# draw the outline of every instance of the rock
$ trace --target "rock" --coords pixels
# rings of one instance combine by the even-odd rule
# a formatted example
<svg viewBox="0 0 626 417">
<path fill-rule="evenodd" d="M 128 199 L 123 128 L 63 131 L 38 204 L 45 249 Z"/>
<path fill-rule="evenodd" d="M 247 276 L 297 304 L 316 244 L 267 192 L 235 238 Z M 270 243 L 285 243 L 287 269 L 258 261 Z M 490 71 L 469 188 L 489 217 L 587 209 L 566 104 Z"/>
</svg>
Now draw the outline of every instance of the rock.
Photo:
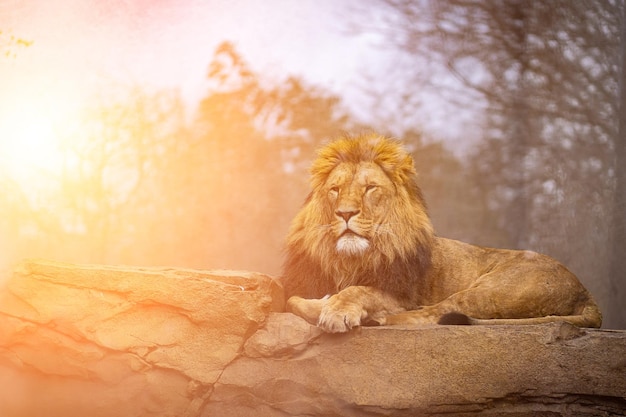
<svg viewBox="0 0 626 417">
<path fill-rule="evenodd" d="M 626 415 L 626 332 L 579 329 L 563 322 L 538 326 L 424 326 L 417 328 L 386 327 L 362 328 L 347 334 L 325 334 L 314 337 L 305 350 L 292 351 L 290 355 L 276 357 L 271 340 L 266 359 L 242 355 L 228 366 L 216 385 L 204 415 L 236 416 L 249 415 L 322 415 L 352 416 L 375 415 L 458 415 L 463 413 L 489 415 L 535 415 L 540 412 L 550 415 Z M 309 324 L 288 314 L 271 314 L 264 328 L 291 325 L 303 333 Z M 259 404 L 272 405 L 267 414 L 254 414 Z M 296 340 L 298 347 L 304 342 Z"/>
<path fill-rule="evenodd" d="M 316 416 L 513 415 L 517 416 L 626 415 L 626 331 L 580 329 L 563 323 L 535 326 L 441 326 L 360 328 L 346 334 L 326 334 L 292 314 L 279 312 L 284 302 L 279 285 L 263 274 L 169 269 L 69 265 L 43 261 L 23 263 L 0 294 L 0 417 L 45 416 Z"/>
<path fill-rule="evenodd" d="M 18 268 L 0 296 L 0 373 L 0 416 L 67 416 L 196 415 L 202 398 L 208 395 L 225 367 L 238 355 L 249 336 L 254 333 L 272 309 L 282 308 L 282 291 L 272 278 L 260 274 L 226 271 L 208 272 L 178 269 L 81 266 L 41 261 L 25 263 Z"/>
<path fill-rule="evenodd" d="M 292 314 L 286 313 L 281 314 L 273 314 L 263 328 L 259 329 L 245 344 L 244 350 L 246 357 L 272 357 L 276 358 L 283 357 L 290 357 L 308 348 L 317 338 L 323 334 L 323 331 L 317 327 L 309 325 L 307 322 Z"/>
</svg>

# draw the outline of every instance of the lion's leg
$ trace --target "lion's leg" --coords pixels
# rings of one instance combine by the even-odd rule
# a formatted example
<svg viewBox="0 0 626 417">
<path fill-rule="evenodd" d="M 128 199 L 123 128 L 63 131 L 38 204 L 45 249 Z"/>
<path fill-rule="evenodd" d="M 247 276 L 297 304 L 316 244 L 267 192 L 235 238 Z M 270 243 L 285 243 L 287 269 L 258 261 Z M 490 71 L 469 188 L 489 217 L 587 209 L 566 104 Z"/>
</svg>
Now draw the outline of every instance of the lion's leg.
<svg viewBox="0 0 626 417">
<path fill-rule="evenodd" d="M 569 272 L 549 270 L 543 271 L 535 269 L 532 274 L 514 274 L 507 271 L 501 271 L 481 277 L 472 287 L 454 294 L 439 303 L 419 309 L 385 317 L 380 324 L 425 324 L 438 323 L 443 316 L 452 313 L 460 313 L 468 317 L 467 322 L 458 324 L 536 324 L 554 321 L 566 321 L 578 326 L 600 327 L 601 315 L 597 306 L 585 290 Z"/>
<path fill-rule="evenodd" d="M 360 286 L 353 286 L 345 289 L 337 294 L 333 295 L 323 307 L 319 319 L 318 326 L 324 330 L 331 333 L 345 332 L 364 323 L 367 319 L 377 321 L 389 314 L 394 314 L 404 310 L 399 301 L 387 293 L 374 287 Z"/>
<path fill-rule="evenodd" d="M 420 307 L 419 309 L 402 312 L 398 314 L 389 315 L 378 321 L 384 325 L 413 324 L 411 325 L 424 324 L 437 324 L 443 316 L 453 313 L 460 313 L 471 318 L 476 317 L 497 317 L 499 313 L 497 306 L 491 301 L 503 296 L 495 296 L 491 291 L 487 291 L 483 288 L 471 288 L 454 294 L 442 301 L 433 305 Z M 469 319 L 467 323 L 458 323 L 461 324 L 470 324 Z"/>
<path fill-rule="evenodd" d="M 327 297 L 320 299 L 306 299 L 296 296 L 291 296 L 287 302 L 287 311 L 295 314 L 303 318 L 312 324 L 317 325 L 323 308 L 328 301 Z"/>
<path fill-rule="evenodd" d="M 520 286 L 508 286 L 505 280 L 500 280 L 494 275 L 484 280 L 480 280 L 472 287 L 455 293 L 438 303 L 415 310 L 403 312 L 399 314 L 387 316 L 381 323 L 386 325 L 401 324 L 437 324 L 442 317 L 451 313 L 460 313 L 471 318 L 498 318 L 531 317 L 530 312 L 525 310 L 525 305 L 532 304 L 527 301 L 537 296 L 541 292 L 537 289 L 532 289 L 526 294 L 520 294 Z"/>
<path fill-rule="evenodd" d="M 382 325 L 398 325 L 407 324 L 411 325 L 426 324 L 437 324 L 440 318 L 444 313 L 440 313 L 438 308 L 434 308 L 435 306 L 429 306 L 417 309 L 389 315 L 377 321 Z"/>
</svg>

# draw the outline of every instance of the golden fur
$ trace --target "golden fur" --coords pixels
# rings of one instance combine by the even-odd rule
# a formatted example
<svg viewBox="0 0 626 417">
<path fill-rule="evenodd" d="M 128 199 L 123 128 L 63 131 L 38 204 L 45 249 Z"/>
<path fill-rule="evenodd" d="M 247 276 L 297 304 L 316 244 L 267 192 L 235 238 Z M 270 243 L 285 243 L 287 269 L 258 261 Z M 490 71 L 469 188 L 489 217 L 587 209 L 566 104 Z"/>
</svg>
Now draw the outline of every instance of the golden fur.
<svg viewBox="0 0 626 417">
<path fill-rule="evenodd" d="M 435 236 L 416 178 L 413 160 L 399 142 L 374 134 L 341 138 L 322 148 L 311 169 L 312 192 L 293 221 L 287 240 L 287 257 L 282 280 L 288 298 L 288 309 L 330 332 L 343 332 L 362 324 L 415 324 L 443 322 L 449 324 L 531 324 L 562 320 L 579 326 L 599 327 L 601 323 L 600 311 L 590 295 L 573 274 L 555 260 L 533 252 L 485 248 Z"/>
</svg>

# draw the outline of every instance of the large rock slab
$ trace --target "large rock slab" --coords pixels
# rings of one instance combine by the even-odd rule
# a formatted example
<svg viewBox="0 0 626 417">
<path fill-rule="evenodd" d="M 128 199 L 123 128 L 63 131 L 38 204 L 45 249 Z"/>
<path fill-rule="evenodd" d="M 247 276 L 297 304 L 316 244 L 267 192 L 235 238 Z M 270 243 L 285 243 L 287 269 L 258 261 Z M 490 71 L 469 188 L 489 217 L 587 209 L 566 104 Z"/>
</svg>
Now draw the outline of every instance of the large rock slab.
<svg viewBox="0 0 626 417">
<path fill-rule="evenodd" d="M 45 261 L 27 262 L 20 266 L 0 293 L 0 417 L 142 416 L 328 416 L 513 415 L 517 416 L 626 415 L 626 332 L 582 329 L 559 323 L 537 326 L 438 326 L 361 328 L 346 334 L 326 334 L 292 314 L 279 312 L 284 302 L 281 289 L 269 276 L 253 273 L 59 264 Z"/>
<path fill-rule="evenodd" d="M 263 328 L 247 341 L 244 354 L 229 365 L 217 383 L 203 415 L 237 416 L 248 415 L 284 416 L 291 415 L 357 416 L 372 415 L 415 416 L 450 415 L 513 415 L 517 416 L 626 415 L 626 332 L 582 329 L 563 323 L 532 326 L 438 326 L 361 328 L 346 334 L 323 334 L 305 322 L 284 313 L 270 315 Z M 274 335 L 289 326 L 290 350 L 280 337 L 271 338 L 264 334 L 265 330 Z"/>
<path fill-rule="evenodd" d="M 20 265 L 0 296 L 0 416 L 121 416 L 154 415 L 165 416 L 196 415 L 204 397 L 210 394 L 213 385 L 226 367 L 239 353 L 248 337 L 255 332 L 272 309 L 282 308 L 282 289 L 269 277 L 261 274 L 226 271 L 207 272 L 181 269 L 80 266 L 41 261 Z"/>
</svg>

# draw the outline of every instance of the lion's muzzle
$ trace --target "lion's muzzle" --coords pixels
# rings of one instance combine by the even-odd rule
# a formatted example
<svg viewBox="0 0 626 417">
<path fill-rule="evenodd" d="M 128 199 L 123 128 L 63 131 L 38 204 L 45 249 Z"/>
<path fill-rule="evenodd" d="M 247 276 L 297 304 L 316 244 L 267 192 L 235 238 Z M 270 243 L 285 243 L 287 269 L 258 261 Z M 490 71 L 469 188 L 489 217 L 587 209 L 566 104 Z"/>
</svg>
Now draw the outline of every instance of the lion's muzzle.
<svg viewBox="0 0 626 417">
<path fill-rule="evenodd" d="M 359 255 L 363 253 L 369 246 L 369 240 L 364 237 L 359 235 L 347 228 L 342 234 L 337 241 L 336 248 L 338 252 L 343 253 L 349 255 Z"/>
</svg>

